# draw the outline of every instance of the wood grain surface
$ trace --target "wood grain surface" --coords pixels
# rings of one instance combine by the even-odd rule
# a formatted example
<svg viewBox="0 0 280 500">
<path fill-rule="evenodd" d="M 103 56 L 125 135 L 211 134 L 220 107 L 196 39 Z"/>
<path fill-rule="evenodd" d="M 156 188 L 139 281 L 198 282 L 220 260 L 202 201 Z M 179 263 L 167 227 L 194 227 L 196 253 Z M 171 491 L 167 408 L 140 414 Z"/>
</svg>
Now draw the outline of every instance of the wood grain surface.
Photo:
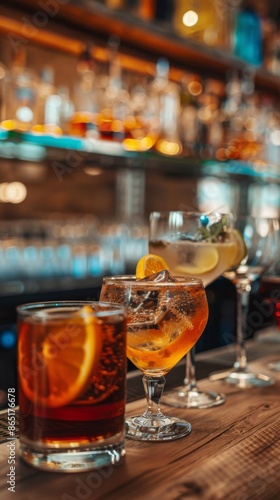
<svg viewBox="0 0 280 500">
<path fill-rule="evenodd" d="M 280 357 L 280 342 L 277 353 L 277 345 L 273 354 L 250 363 L 257 370 L 272 374 L 276 380 L 275 384 L 265 388 L 239 389 L 221 382 L 214 382 L 204 379 L 199 382 L 199 387 L 221 391 L 228 397 L 225 404 L 211 409 L 189 410 L 173 408 L 162 405 L 163 412 L 185 418 L 192 423 L 192 432 L 187 437 L 167 443 L 151 443 L 128 440 L 126 445 L 127 453 L 125 463 L 115 467 L 109 467 L 90 472 L 75 474 L 47 473 L 38 471 L 22 462 L 17 455 L 16 470 L 16 491 L 13 497 L 7 488 L 8 452 L 7 442 L 0 446 L 0 466 L 1 470 L 0 493 L 1 500 L 15 498 L 21 500 L 39 499 L 44 500 L 124 500 L 128 499 L 139 500 L 145 499 L 154 500 L 279 500 L 280 494 L 280 373 L 268 372 L 267 363 Z M 127 415 L 141 413 L 145 406 L 145 399 L 140 399 L 127 404 Z"/>
</svg>

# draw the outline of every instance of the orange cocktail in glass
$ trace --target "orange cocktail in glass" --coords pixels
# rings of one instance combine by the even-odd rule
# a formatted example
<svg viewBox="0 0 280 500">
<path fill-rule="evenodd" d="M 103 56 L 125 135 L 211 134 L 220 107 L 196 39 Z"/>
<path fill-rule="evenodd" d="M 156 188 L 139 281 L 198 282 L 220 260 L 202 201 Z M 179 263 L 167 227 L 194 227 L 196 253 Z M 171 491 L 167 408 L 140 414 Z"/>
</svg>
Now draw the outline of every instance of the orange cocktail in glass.
<svg viewBox="0 0 280 500">
<path fill-rule="evenodd" d="M 121 276 L 104 278 L 100 299 L 125 305 L 127 309 L 128 321 L 127 332 L 127 354 L 129 358 L 144 374 L 143 380 L 149 407 L 144 414 L 127 420 L 127 436 L 140 440 L 167 440 L 179 438 L 190 432 L 190 425 L 186 422 L 170 417 L 165 417 L 161 412 L 158 405 L 165 382 L 164 377 L 169 370 L 191 349 L 204 330 L 208 317 L 208 307 L 205 292 L 202 281 L 194 278 L 172 277 L 167 271 L 139 280 L 132 276 Z"/>
</svg>

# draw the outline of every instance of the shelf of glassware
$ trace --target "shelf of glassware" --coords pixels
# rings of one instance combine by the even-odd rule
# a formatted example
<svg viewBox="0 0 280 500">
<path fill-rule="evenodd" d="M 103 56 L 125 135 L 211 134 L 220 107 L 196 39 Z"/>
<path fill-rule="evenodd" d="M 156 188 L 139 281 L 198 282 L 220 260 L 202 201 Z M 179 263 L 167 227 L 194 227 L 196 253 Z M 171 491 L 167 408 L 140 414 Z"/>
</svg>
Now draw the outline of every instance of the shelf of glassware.
<svg viewBox="0 0 280 500">
<path fill-rule="evenodd" d="M 161 171 L 169 174 L 199 177 L 206 175 L 220 176 L 236 178 L 245 178 L 251 181 L 275 182 L 280 184 L 280 165 L 257 160 L 248 162 L 235 160 L 230 160 L 223 162 L 212 159 L 195 158 L 188 156 L 169 156 L 158 153 L 151 150 L 146 152 L 126 151 L 121 143 L 111 141 L 91 139 L 68 136 L 59 136 L 39 134 L 0 129 L 0 158 L 14 160 L 41 162 L 59 161 L 70 165 L 74 161 L 76 165 L 84 165 L 93 161 L 98 162 L 101 168 L 134 168 Z"/>
</svg>

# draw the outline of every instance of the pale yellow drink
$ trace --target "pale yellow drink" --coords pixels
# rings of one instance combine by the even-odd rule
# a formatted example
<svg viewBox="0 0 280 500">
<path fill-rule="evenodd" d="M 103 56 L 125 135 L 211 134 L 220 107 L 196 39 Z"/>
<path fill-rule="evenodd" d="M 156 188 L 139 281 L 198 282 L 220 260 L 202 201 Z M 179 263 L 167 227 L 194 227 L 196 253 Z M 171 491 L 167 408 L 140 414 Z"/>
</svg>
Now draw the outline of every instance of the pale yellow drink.
<svg viewBox="0 0 280 500">
<path fill-rule="evenodd" d="M 180 275 L 196 276 L 203 280 L 205 287 L 223 274 L 224 271 L 232 266 L 236 252 L 236 241 L 233 239 L 227 239 L 229 240 L 212 242 L 207 240 L 197 241 L 184 240 L 168 241 L 161 240 L 157 241 L 150 241 L 149 246 L 149 251 L 163 258 L 168 264 L 171 274 Z"/>
</svg>

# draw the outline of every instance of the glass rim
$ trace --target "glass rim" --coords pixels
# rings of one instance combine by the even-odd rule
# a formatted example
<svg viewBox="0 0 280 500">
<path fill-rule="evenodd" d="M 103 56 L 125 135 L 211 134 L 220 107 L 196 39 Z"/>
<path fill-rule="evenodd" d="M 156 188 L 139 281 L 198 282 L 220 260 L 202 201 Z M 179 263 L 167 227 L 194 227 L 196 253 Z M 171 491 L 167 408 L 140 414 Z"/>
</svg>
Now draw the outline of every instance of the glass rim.
<svg viewBox="0 0 280 500">
<path fill-rule="evenodd" d="M 86 316 L 92 316 L 99 317 L 112 316 L 121 313 L 125 315 L 126 313 L 126 309 L 124 305 L 111 302 L 94 300 L 93 301 L 71 300 L 64 300 L 60 301 L 47 301 L 33 302 L 22 304 L 16 307 L 17 315 L 22 318 L 31 317 L 35 317 L 39 319 L 45 319 L 50 318 L 55 319 L 59 318 L 60 319 L 72 317 L 77 317 L 77 313 L 81 311 L 82 307 L 86 305 L 95 306 L 99 306 L 101 309 L 92 309 L 92 312 L 86 313 Z M 65 307 L 65 312 L 62 312 Z"/>
<path fill-rule="evenodd" d="M 179 281 L 156 281 L 150 280 L 150 281 L 142 279 L 137 279 L 135 275 L 117 275 L 115 276 L 106 276 L 102 278 L 103 283 L 110 283 L 108 282 L 117 283 L 121 283 L 130 284 L 134 283 L 138 286 L 157 286 L 162 287 L 167 285 L 171 287 L 175 287 L 179 285 L 197 286 L 200 285 L 204 288 L 204 284 L 202 279 L 196 277 L 190 276 L 175 275 L 174 278 Z"/>
</svg>

